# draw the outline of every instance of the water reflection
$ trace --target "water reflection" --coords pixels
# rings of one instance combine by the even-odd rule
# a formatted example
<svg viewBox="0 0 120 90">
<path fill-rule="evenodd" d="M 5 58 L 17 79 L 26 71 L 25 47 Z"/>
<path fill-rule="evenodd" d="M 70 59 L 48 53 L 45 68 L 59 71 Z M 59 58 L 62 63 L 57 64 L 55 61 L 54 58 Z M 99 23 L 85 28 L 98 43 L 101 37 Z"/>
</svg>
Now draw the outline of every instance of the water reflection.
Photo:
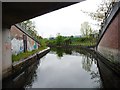
<svg viewBox="0 0 120 90">
<path fill-rule="evenodd" d="M 62 48 L 58 47 L 60 48 L 53 48 L 50 50 L 56 52 L 57 56 L 60 57 L 61 60 L 61 56 L 62 58 L 64 54 L 73 55 L 79 56 L 82 55 L 82 68 L 86 71 L 88 72 L 91 71 L 91 67 L 94 61 L 95 65 L 97 62 L 95 59 L 90 53 L 83 49 L 78 49 L 66 48 Z"/>
<path fill-rule="evenodd" d="M 54 53 L 55 51 L 59 59 L 61 59 L 62 56 L 63 58 L 63 54 L 67 54 L 71 55 L 72 53 L 72 49 L 70 48 L 63 48 L 57 47 L 59 48 L 53 48 L 51 49 Z"/>
<path fill-rule="evenodd" d="M 89 72 L 90 71 L 91 71 L 92 62 L 93 61 L 88 58 L 89 57 L 84 57 L 82 61 L 82 68 Z"/>
<path fill-rule="evenodd" d="M 21 87 L 28 88 L 90 88 L 115 87 L 119 87 L 120 79 L 118 76 L 117 76 L 103 64 L 100 60 L 95 58 L 95 56 L 91 54 L 91 52 L 81 48 L 82 49 L 62 48 L 52 48 L 50 53 L 49 53 L 38 61 L 25 70 L 22 74 L 15 78 L 10 79 L 3 82 L 3 87 L 8 88 L 6 87 L 17 88 Z"/>
<path fill-rule="evenodd" d="M 93 58 L 93 55 L 84 49 L 80 48 L 82 49 L 78 49 L 66 48 L 52 48 L 52 51 L 56 51 L 57 56 L 60 57 L 61 60 L 61 57 L 65 57 L 62 55 L 66 54 L 78 56 L 82 56 L 82 60 L 81 58 L 82 62 L 82 67 L 85 71 L 90 73 L 91 77 L 92 80 L 93 78 L 93 81 L 100 84 L 99 87 L 95 87 L 98 88 L 102 87 L 102 85 L 99 73 L 98 69 L 96 64 L 97 64 L 97 59 L 96 61 L 94 56 Z M 97 70 L 93 70 L 93 69 L 93 66 L 91 65 L 95 65 L 97 67 L 95 68 L 94 69 L 95 69 Z"/>
<path fill-rule="evenodd" d="M 32 86 L 32 82 L 36 81 L 37 79 L 36 69 L 38 68 L 39 62 L 38 60 L 37 62 L 36 62 L 28 68 L 26 68 L 24 72 L 23 72 L 18 76 L 14 78 L 10 78 L 8 79 L 3 81 L 2 83 L 2 87 L 5 88 L 18 88 L 29 87 L 27 86 L 31 87 Z"/>
<path fill-rule="evenodd" d="M 92 79 L 94 79 L 94 82 L 99 83 L 100 83 L 100 86 L 98 87 L 102 87 L 102 84 L 99 72 L 97 66 L 97 60 L 95 58 L 90 52 L 83 49 L 78 49 L 80 50 L 75 51 L 80 53 L 83 54 L 84 54 L 82 58 L 82 67 L 85 71 L 90 72 L 91 78 Z M 98 70 L 92 70 L 92 65 L 96 65 L 96 68 L 94 68 Z"/>
</svg>

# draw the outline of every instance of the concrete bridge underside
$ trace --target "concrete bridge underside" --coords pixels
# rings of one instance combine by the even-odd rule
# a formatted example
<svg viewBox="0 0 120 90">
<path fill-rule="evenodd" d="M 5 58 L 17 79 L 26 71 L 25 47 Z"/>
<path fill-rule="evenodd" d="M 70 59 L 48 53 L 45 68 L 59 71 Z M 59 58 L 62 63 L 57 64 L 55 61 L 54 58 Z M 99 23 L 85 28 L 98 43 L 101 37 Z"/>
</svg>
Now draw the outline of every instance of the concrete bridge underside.
<svg viewBox="0 0 120 90">
<path fill-rule="evenodd" d="M 10 31 L 11 25 L 13 25 L 17 23 L 19 23 L 26 20 L 42 15 L 64 7 L 77 3 L 78 2 L 2 2 L 2 30 L 0 34 L 1 37 L 0 38 L 2 43 L 0 43 L 2 47 L 0 47 L 0 48 L 2 51 L 2 73 L 0 73 L 0 77 L 2 74 L 2 78 L 4 78 L 10 75 L 12 70 L 12 66 L 11 53 L 11 42 Z M 79 1 L 83 1 L 85 0 L 81 0 Z"/>
<path fill-rule="evenodd" d="M 3 2 L 2 5 L 2 14 L 3 18 L 2 16 L 3 20 L 2 22 L 3 24 L 3 28 L 6 27 L 8 28 L 12 25 L 26 20 L 42 15 L 53 11 L 67 6 L 77 3 L 78 2 L 18 2 L 20 3 L 16 2 L 8 2 L 10 3 L 6 2 Z"/>
</svg>

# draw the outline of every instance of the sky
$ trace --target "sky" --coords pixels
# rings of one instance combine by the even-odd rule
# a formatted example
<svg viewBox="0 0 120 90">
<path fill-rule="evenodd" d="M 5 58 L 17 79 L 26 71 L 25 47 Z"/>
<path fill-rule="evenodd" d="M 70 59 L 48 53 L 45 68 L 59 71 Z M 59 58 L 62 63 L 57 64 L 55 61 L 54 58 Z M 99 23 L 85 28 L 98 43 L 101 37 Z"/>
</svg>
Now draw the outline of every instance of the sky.
<svg viewBox="0 0 120 90">
<path fill-rule="evenodd" d="M 43 38 L 56 37 L 57 34 L 60 33 L 60 35 L 65 36 L 69 36 L 73 35 L 74 36 L 78 35 L 82 35 L 81 30 L 80 32 L 81 25 L 82 23 L 87 21 L 88 22 L 89 22 L 91 26 L 95 31 L 98 27 L 94 25 L 97 22 L 93 20 L 92 21 L 91 17 L 81 11 L 82 10 L 91 12 L 92 10 L 92 12 L 96 11 L 97 7 L 101 0 L 88 0 L 75 4 L 72 5 L 55 11 L 42 15 L 32 19 L 30 20 L 34 22 L 36 29 L 39 35 L 43 37 Z M 92 23 L 94 24 L 91 24 Z"/>
</svg>

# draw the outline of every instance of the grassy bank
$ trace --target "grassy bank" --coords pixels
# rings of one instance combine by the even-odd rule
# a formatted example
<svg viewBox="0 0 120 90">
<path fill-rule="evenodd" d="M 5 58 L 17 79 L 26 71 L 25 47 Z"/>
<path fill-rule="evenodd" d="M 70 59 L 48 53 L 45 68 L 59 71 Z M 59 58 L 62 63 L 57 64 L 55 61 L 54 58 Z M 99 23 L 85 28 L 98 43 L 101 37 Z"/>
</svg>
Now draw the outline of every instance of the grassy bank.
<svg viewBox="0 0 120 90">
<path fill-rule="evenodd" d="M 26 58 L 42 50 L 46 48 L 47 47 L 40 47 L 40 48 L 35 50 L 23 52 L 18 54 L 19 55 L 12 55 L 12 62 L 18 61 Z"/>
<path fill-rule="evenodd" d="M 96 45 L 96 42 L 90 43 L 92 42 L 87 41 L 89 42 L 74 42 L 70 45 L 77 45 L 88 46 L 92 46 Z"/>
</svg>

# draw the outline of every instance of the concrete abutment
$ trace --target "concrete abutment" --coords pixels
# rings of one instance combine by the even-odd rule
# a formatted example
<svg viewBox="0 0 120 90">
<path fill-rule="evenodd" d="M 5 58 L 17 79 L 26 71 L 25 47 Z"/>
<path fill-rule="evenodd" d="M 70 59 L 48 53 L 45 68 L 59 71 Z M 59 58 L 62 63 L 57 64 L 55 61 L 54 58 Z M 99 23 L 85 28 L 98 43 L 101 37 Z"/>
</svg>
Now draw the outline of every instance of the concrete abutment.
<svg viewBox="0 0 120 90">
<path fill-rule="evenodd" d="M 4 78 L 10 75 L 11 73 L 12 68 L 12 64 L 11 51 L 11 44 L 10 33 L 10 29 L 4 28 L 2 31 L 2 78 Z"/>
</svg>

